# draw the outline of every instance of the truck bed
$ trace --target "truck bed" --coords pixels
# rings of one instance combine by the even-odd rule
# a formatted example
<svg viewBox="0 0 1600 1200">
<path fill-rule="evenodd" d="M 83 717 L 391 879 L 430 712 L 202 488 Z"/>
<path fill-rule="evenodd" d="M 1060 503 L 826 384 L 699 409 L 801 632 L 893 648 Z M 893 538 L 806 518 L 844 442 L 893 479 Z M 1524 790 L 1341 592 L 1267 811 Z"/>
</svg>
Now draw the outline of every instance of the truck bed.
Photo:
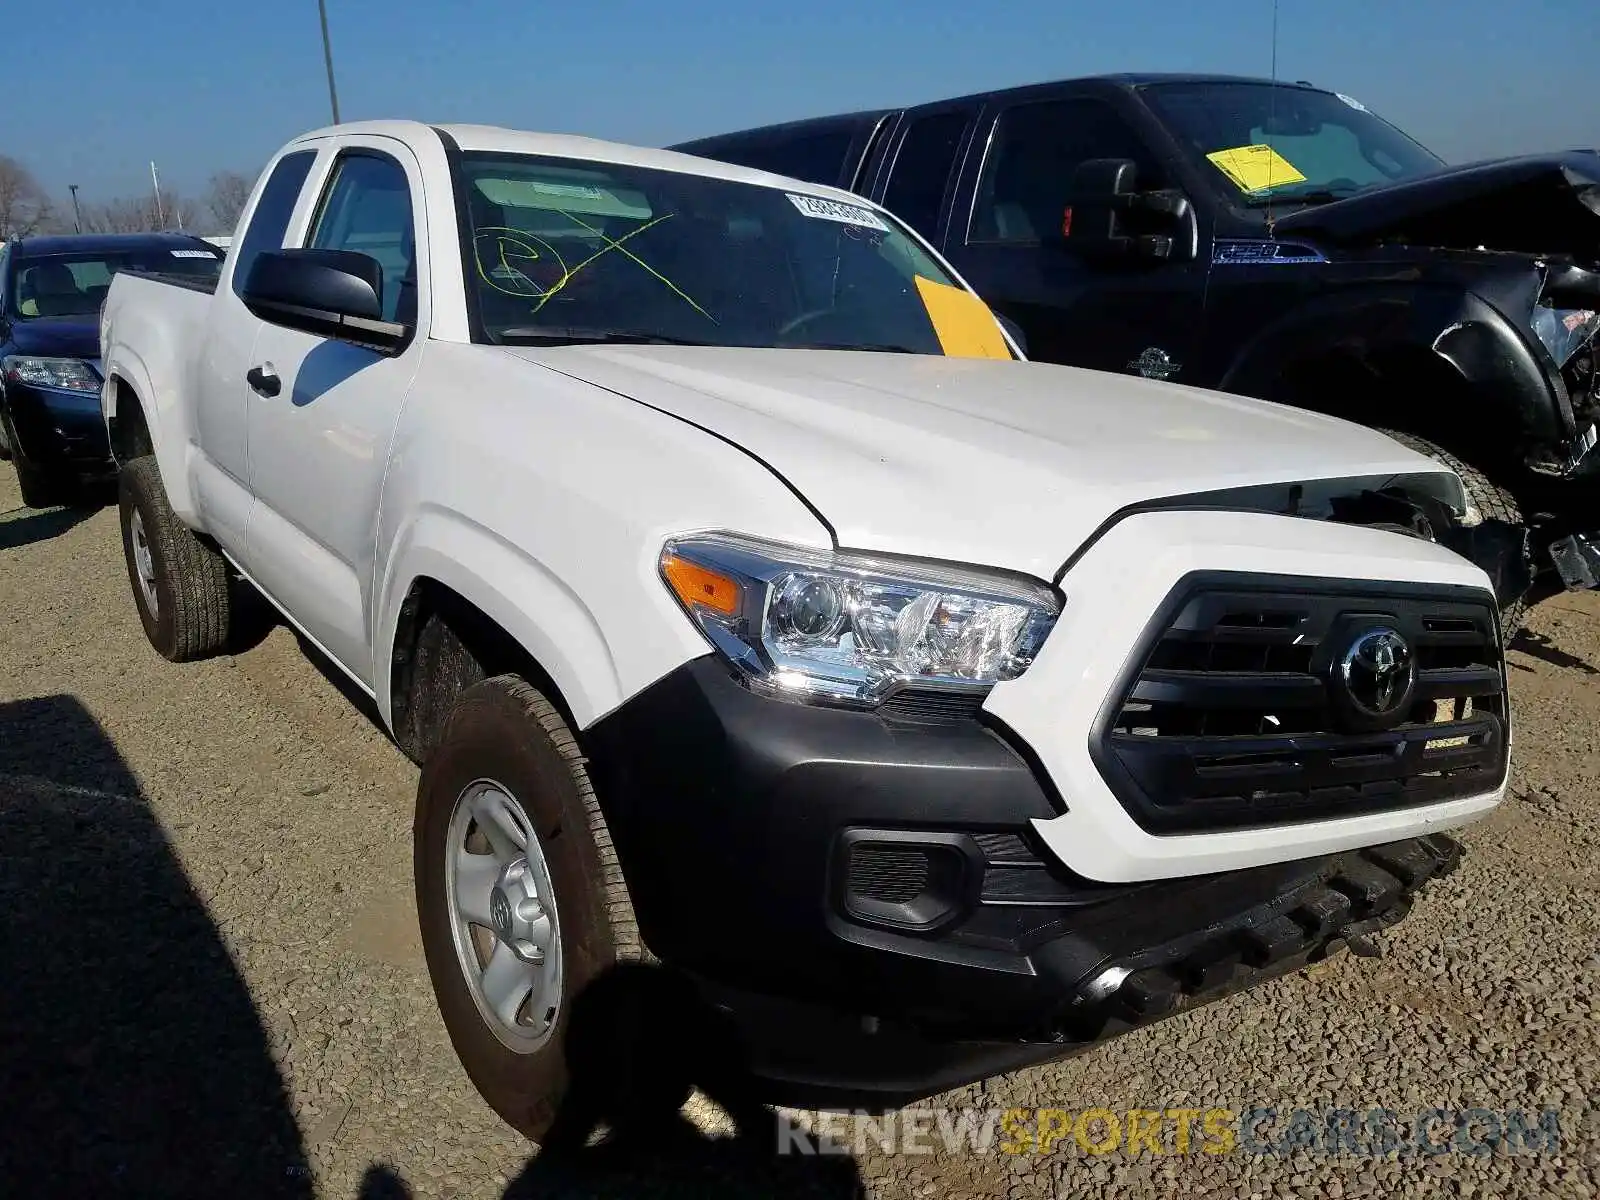
<svg viewBox="0 0 1600 1200">
<path fill-rule="evenodd" d="M 190 274 L 136 270 L 126 270 L 118 274 L 145 279 L 210 295 L 215 293 L 219 278 L 214 276 L 209 277 Z"/>
</svg>

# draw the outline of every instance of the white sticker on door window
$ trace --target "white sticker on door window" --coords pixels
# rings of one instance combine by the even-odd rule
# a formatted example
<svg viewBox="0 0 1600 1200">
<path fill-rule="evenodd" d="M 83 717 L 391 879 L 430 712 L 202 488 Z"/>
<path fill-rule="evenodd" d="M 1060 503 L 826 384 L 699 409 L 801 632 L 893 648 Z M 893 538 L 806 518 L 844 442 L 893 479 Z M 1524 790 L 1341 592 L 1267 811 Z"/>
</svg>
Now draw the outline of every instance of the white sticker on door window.
<svg viewBox="0 0 1600 1200">
<path fill-rule="evenodd" d="M 195 249 L 175 249 L 170 252 L 173 257 L 182 258 L 189 258 L 212 259 L 219 257 L 215 252 Z"/>
<path fill-rule="evenodd" d="M 867 208 L 813 196 L 785 193 L 787 197 L 801 213 L 809 217 L 888 232 L 888 227 L 877 214 Z"/>
</svg>

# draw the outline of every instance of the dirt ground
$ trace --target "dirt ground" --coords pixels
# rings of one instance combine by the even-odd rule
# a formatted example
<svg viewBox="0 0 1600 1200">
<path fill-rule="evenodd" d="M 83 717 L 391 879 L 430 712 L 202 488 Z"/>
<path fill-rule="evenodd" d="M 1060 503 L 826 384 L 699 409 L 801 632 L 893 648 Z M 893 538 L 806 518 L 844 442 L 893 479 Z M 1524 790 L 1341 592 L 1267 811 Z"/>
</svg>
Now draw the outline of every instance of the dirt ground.
<svg viewBox="0 0 1600 1200">
<path fill-rule="evenodd" d="M 144 642 L 127 589 L 114 510 L 21 510 L 11 470 L 0 465 L 0 962 L 0 1187 L 5 1195 L 354 1196 L 365 1196 L 500 1197 L 530 1152 L 481 1102 L 458 1066 L 436 1013 L 418 945 L 411 891 L 410 828 L 416 770 L 281 625 L 244 653 L 182 668 L 161 662 Z M 782 1177 L 799 1194 L 844 1195 L 858 1176 L 870 1196 L 1291 1195 L 1592 1196 L 1600 1192 L 1600 1121 L 1588 1106 L 1600 1083 L 1600 822 L 1593 796 L 1600 763 L 1600 595 L 1563 595 L 1541 606 L 1510 656 L 1515 711 L 1513 796 L 1466 835 L 1467 861 L 1382 940 L 1383 958 L 1345 957 L 1122 1039 L 1092 1054 L 936 1098 L 935 1109 L 1276 1109 L 1275 1131 L 1229 1152 L 1088 1152 L 1070 1135 L 1046 1152 L 885 1153 L 880 1146 Z M 1488 1153 L 1335 1153 L 1281 1142 L 1292 1110 L 1422 1111 L 1558 1112 L 1559 1140 L 1532 1151 L 1503 1142 Z M 727 1195 L 770 1193 L 776 1178 L 731 1164 L 720 1174 Z M 566 1180 L 537 1194 L 620 1194 L 622 1175 Z"/>
</svg>

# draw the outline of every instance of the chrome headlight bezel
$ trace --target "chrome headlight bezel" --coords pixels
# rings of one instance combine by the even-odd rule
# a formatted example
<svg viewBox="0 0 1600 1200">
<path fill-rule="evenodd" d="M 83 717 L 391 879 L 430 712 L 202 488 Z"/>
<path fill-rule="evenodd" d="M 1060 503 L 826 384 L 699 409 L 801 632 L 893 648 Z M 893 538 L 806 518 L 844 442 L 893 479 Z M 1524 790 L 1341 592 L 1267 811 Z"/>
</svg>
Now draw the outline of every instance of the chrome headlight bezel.
<svg viewBox="0 0 1600 1200">
<path fill-rule="evenodd" d="M 97 394 L 102 390 L 102 379 L 89 362 L 81 358 L 65 356 L 49 356 L 14 354 L 0 360 L 0 370 L 7 379 L 27 386 L 74 393 Z"/>
<path fill-rule="evenodd" d="M 1061 595 L 1047 583 L 1010 572 L 864 552 L 819 550 L 723 532 L 679 536 L 665 543 L 658 562 L 662 581 L 717 651 L 738 668 L 748 684 L 765 693 L 806 702 L 871 709 L 906 688 L 979 694 L 1026 671 L 1061 612 Z M 729 585 L 708 583 L 704 598 L 685 584 L 685 572 L 707 571 Z"/>
</svg>

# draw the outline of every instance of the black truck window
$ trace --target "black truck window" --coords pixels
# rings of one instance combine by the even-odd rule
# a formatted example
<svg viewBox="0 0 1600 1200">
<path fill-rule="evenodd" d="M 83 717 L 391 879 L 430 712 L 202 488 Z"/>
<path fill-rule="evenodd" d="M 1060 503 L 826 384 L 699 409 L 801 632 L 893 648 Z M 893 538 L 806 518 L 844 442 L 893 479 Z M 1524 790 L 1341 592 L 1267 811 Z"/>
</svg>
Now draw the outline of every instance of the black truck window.
<svg viewBox="0 0 1600 1200">
<path fill-rule="evenodd" d="M 967 241 L 1037 244 L 1043 236 L 1060 234 L 1073 171 L 1083 161 L 1098 158 L 1128 158 L 1138 163 L 1140 186 L 1157 186 L 1151 155 L 1140 137 L 1109 104 L 1089 97 L 1023 104 L 1001 114 L 983 169 Z"/>
<path fill-rule="evenodd" d="M 970 114 L 965 111 L 944 111 L 912 119 L 896 156 L 883 200 L 885 206 L 931 241 L 937 240 L 938 223 L 957 154 L 970 121 Z"/>
<path fill-rule="evenodd" d="M 261 195 L 238 247 L 232 272 L 231 285 L 236 294 L 241 294 L 247 276 L 256 256 L 263 251 L 281 249 L 299 195 L 316 155 L 314 150 L 305 150 L 286 155 L 278 161 L 263 188 Z"/>
<path fill-rule="evenodd" d="M 744 152 L 745 165 L 829 186 L 838 184 L 852 140 L 852 132 L 847 127 L 829 130 L 774 136 L 770 142 L 751 144 Z"/>
<path fill-rule="evenodd" d="M 672 148 L 688 153 L 829 186 L 839 186 L 847 182 L 843 177 L 856 130 L 850 123 L 838 123 L 822 127 L 812 124 L 801 127 L 778 127 L 684 143 Z"/>
</svg>

